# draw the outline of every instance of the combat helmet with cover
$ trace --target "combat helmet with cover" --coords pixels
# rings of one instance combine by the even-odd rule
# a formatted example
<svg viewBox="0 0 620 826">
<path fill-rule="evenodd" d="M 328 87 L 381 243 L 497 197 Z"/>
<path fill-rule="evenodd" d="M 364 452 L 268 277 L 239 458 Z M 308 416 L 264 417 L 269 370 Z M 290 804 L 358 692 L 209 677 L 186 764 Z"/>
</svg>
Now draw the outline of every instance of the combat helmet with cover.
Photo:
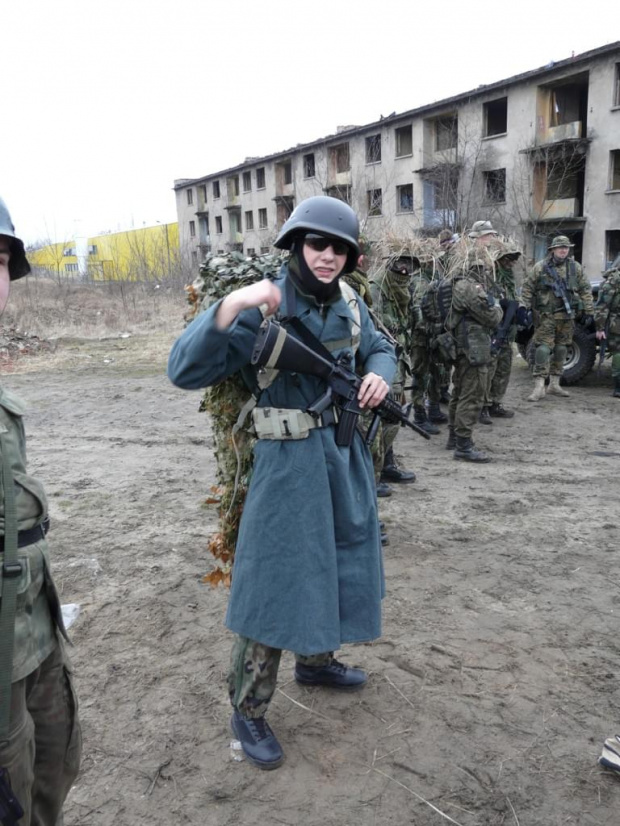
<svg viewBox="0 0 620 826">
<path fill-rule="evenodd" d="M 31 269 L 26 257 L 23 241 L 15 235 L 15 229 L 9 212 L 4 200 L 0 198 L 0 235 L 9 238 L 9 243 L 11 251 L 9 263 L 9 270 L 10 280 L 17 280 L 29 274 Z"/>
</svg>

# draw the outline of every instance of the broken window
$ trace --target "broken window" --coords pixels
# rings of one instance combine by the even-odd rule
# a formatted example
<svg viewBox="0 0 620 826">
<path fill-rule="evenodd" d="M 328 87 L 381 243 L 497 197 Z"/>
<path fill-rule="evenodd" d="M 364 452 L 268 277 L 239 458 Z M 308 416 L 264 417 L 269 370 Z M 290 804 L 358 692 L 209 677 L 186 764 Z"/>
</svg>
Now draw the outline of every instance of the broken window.
<svg viewBox="0 0 620 826">
<path fill-rule="evenodd" d="M 395 155 L 397 158 L 412 155 L 413 151 L 412 146 L 412 128 L 410 124 L 406 126 L 395 129 Z"/>
<path fill-rule="evenodd" d="M 253 211 L 246 211 L 244 215 L 246 231 L 253 230 L 254 228 L 253 215 Z"/>
<path fill-rule="evenodd" d="M 411 184 L 396 186 L 397 194 L 397 212 L 413 212 L 413 185 Z"/>
<path fill-rule="evenodd" d="M 365 141 L 366 153 L 366 164 L 381 163 L 381 134 L 376 134 L 371 136 L 366 137 Z"/>
<path fill-rule="evenodd" d="M 340 144 L 331 148 L 330 152 L 336 173 L 342 173 L 350 170 L 349 142 Z"/>
<path fill-rule="evenodd" d="M 268 226 L 267 208 L 263 208 L 258 210 L 258 221 L 259 229 L 266 229 Z"/>
<path fill-rule="evenodd" d="M 186 191 L 187 195 L 187 204 L 192 206 L 193 202 L 193 189 L 190 188 Z"/>
<path fill-rule="evenodd" d="M 269 253 L 270 247 L 268 246 L 262 246 L 260 249 L 261 254 L 265 254 Z"/>
<path fill-rule="evenodd" d="M 216 233 L 218 234 L 222 234 L 223 230 L 222 223 L 222 217 L 220 216 L 216 216 L 215 219 L 215 223 Z"/>
<path fill-rule="evenodd" d="M 330 187 L 327 191 L 327 195 L 342 201 L 350 205 L 351 201 L 351 187 L 347 185 L 337 186 Z"/>
<path fill-rule="evenodd" d="M 265 168 L 261 167 L 256 169 L 256 185 L 257 189 L 265 189 Z"/>
<path fill-rule="evenodd" d="M 579 189 L 579 171 L 573 166 L 555 162 L 548 167 L 547 174 L 546 199 L 550 201 L 574 198 L 578 197 Z"/>
<path fill-rule="evenodd" d="M 207 188 L 206 184 L 200 186 L 200 192 L 202 199 L 203 203 L 206 204 L 207 200 Z"/>
<path fill-rule="evenodd" d="M 610 190 L 620 190 L 620 150 L 614 150 L 609 154 L 611 155 L 610 172 L 611 172 L 610 179 Z"/>
<path fill-rule="evenodd" d="M 620 263 L 616 263 L 616 261 L 620 255 L 620 230 L 610 230 L 605 232 L 606 238 L 606 269 L 610 268 L 614 264 L 619 267 Z"/>
<path fill-rule="evenodd" d="M 456 114 L 438 118 L 435 122 L 435 143 L 436 151 L 446 151 L 457 147 L 458 131 L 458 122 Z"/>
<path fill-rule="evenodd" d="M 283 183 L 286 185 L 292 183 L 292 164 L 289 160 L 282 165 L 283 169 Z"/>
<path fill-rule="evenodd" d="M 614 106 L 620 106 L 620 62 L 615 65 L 615 72 L 614 95 Z"/>
<path fill-rule="evenodd" d="M 486 203 L 504 203 L 506 199 L 506 169 L 501 169 L 488 171 L 483 173 L 484 181 L 484 197 Z"/>
<path fill-rule="evenodd" d="M 367 190 L 367 208 L 369 217 L 374 217 L 382 215 L 382 190 L 380 189 L 375 189 Z"/>
<path fill-rule="evenodd" d="M 246 253 L 247 256 L 255 256 L 256 253 L 255 248 L 247 248 Z"/>
<path fill-rule="evenodd" d="M 220 197 L 220 185 L 219 181 L 214 181 L 212 185 L 213 191 L 213 198 L 215 199 L 219 199 Z"/>
<path fill-rule="evenodd" d="M 195 221 L 190 221 L 189 224 L 189 229 L 190 237 L 195 237 L 196 233 L 196 230 Z"/>
<path fill-rule="evenodd" d="M 484 136 L 489 137 L 507 133 L 507 96 L 498 100 L 488 102 L 484 104 Z"/>
<path fill-rule="evenodd" d="M 314 153 L 310 153 L 303 156 L 303 174 L 304 178 L 315 178 L 315 157 Z"/>
<path fill-rule="evenodd" d="M 554 127 L 581 120 L 580 115 L 580 107 L 581 87 L 575 84 L 567 84 L 553 89 L 551 93 L 551 109 L 550 126 Z"/>
<path fill-rule="evenodd" d="M 247 192 L 251 191 L 252 187 L 251 180 L 251 172 L 248 171 L 243 173 L 243 192 Z"/>
</svg>

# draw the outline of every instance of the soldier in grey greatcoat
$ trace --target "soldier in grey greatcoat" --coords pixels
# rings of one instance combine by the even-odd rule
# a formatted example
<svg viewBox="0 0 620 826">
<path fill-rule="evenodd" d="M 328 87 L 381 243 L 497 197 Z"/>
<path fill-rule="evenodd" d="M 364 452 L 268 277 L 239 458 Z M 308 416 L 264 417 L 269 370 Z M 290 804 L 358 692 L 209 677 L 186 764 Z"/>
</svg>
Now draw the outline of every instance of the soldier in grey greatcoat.
<svg viewBox="0 0 620 826">
<path fill-rule="evenodd" d="M 0 795 L 9 793 L 23 813 L 19 820 L 20 826 L 55 826 L 62 822 L 62 807 L 68 792 L 78 773 L 81 751 L 81 736 L 71 670 L 62 638 L 66 636 L 57 592 L 52 579 L 46 534 L 48 525 L 47 500 L 42 484 L 27 472 L 23 420 L 25 405 L 11 392 L 0 385 L 0 774 Z M 0 199 L 0 316 L 5 307 L 11 283 L 30 272 L 22 241 L 17 237 L 5 203 Z"/>
<path fill-rule="evenodd" d="M 361 433 L 356 430 L 350 446 L 337 445 L 334 419 L 339 414 L 329 406 L 317 420 L 307 413 L 307 407 L 325 394 L 326 382 L 314 376 L 282 370 L 260 394 L 252 416 L 257 437 L 252 475 L 240 525 L 226 624 L 235 634 L 228 685 L 233 711 L 231 726 L 248 760 L 263 770 L 278 767 L 284 752 L 264 716 L 275 688 L 282 649 L 296 652 L 295 679 L 303 685 L 350 689 L 361 687 L 368 679 L 364 671 L 338 662 L 332 655 L 342 644 L 376 639 L 381 633 L 381 599 L 385 592 L 372 458 Z M 174 344 L 167 371 L 174 384 L 187 389 L 211 386 L 240 370 L 251 392 L 257 391 L 257 371 L 250 361 L 263 313 L 278 312 L 294 334 L 302 325 L 316 338 L 335 356 L 361 365 L 360 407 L 373 408 L 386 397 L 397 363 L 393 346 L 374 328 L 363 301 L 353 293 L 354 311 L 345 299 L 339 283 L 341 273 L 354 271 L 359 254 L 357 217 L 350 207 L 336 199 L 317 195 L 300 203 L 282 228 L 275 245 L 292 251 L 276 282 L 265 280 L 235 291 L 196 318 Z"/>
</svg>

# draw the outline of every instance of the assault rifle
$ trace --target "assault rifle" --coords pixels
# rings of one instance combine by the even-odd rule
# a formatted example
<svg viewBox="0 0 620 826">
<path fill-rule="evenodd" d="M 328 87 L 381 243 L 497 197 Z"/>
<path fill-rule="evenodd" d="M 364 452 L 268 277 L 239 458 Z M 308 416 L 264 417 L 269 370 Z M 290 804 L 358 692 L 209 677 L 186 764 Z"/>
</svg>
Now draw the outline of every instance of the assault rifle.
<svg viewBox="0 0 620 826">
<path fill-rule="evenodd" d="M 519 307 L 519 302 L 515 300 L 506 300 L 504 303 L 504 316 L 501 324 L 491 339 L 491 351 L 493 355 L 497 354 L 506 341 L 510 328 L 512 325 Z"/>
<path fill-rule="evenodd" d="M 251 359 L 253 366 L 272 368 L 316 376 L 327 382 L 327 391 L 307 408 L 306 412 L 316 418 L 322 415 L 331 405 L 335 405 L 339 410 L 336 434 L 336 444 L 350 447 L 360 415 L 365 411 L 359 407 L 357 395 L 363 379 L 347 366 L 349 361 L 342 358 L 337 360 L 325 358 L 313 349 L 292 336 L 278 323 L 272 320 L 264 320 L 259 329 Z M 405 425 L 427 439 L 431 438 L 424 430 L 410 420 L 400 404 L 388 396 L 377 407 L 370 409 L 374 415 L 365 439 L 367 446 L 373 443 L 379 424 L 379 417 L 388 423 Z"/>
<path fill-rule="evenodd" d="M 544 267 L 544 271 L 551 276 L 552 291 L 557 298 L 561 298 L 568 317 L 572 319 L 574 316 L 574 312 L 571 306 L 566 286 L 566 284 L 558 273 L 555 267 L 548 263 L 546 263 Z"/>
<path fill-rule="evenodd" d="M 15 826 L 23 816 L 24 812 L 17 798 L 12 791 L 8 778 L 8 774 L 5 768 L 0 767 L 0 823 L 3 826 Z"/>
</svg>

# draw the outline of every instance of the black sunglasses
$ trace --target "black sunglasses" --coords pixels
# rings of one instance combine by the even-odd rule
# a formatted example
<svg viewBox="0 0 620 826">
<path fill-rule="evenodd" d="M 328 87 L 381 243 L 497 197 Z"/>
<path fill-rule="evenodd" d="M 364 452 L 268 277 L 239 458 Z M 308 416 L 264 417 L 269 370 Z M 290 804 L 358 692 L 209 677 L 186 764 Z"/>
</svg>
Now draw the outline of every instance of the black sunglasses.
<svg viewBox="0 0 620 826">
<path fill-rule="evenodd" d="M 332 238 L 309 234 L 304 237 L 304 242 L 312 249 L 318 252 L 322 252 L 331 246 L 335 255 L 347 255 L 349 251 L 349 246 L 345 242 Z"/>
</svg>

